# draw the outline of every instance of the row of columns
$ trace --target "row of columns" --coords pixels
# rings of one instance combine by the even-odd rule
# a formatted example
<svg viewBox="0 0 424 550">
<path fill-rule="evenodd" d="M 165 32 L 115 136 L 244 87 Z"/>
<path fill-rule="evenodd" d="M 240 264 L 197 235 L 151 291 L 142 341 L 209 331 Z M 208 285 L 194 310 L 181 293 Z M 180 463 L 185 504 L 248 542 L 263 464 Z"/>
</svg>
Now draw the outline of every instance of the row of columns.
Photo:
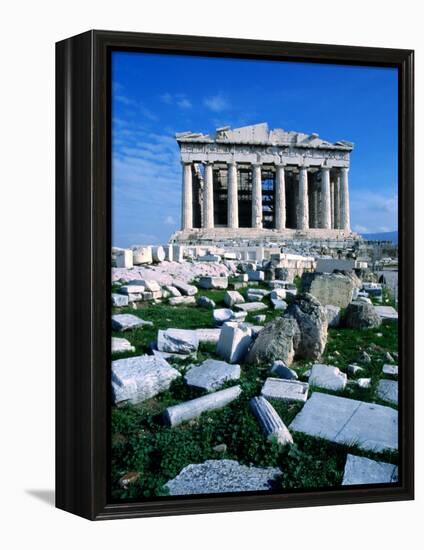
<svg viewBox="0 0 424 550">
<path fill-rule="evenodd" d="M 298 229 L 306 230 L 312 226 L 327 229 L 336 228 L 350 231 L 349 193 L 348 184 L 348 168 L 338 168 L 339 174 L 337 180 L 331 184 L 329 167 L 321 167 L 321 183 L 320 192 L 322 204 L 318 205 L 318 193 L 312 193 L 313 206 L 312 211 L 317 219 L 309 220 L 309 211 L 308 167 L 300 166 L 296 209 L 297 211 Z M 275 188 L 275 206 L 274 219 L 275 229 L 282 230 L 286 228 L 286 206 L 285 169 L 284 165 L 276 165 Z M 192 169 L 191 163 L 183 163 L 183 176 L 182 225 L 183 229 L 193 229 L 193 192 Z M 228 187 L 227 191 L 228 211 L 228 228 L 239 228 L 238 203 L 238 185 L 237 166 L 235 162 L 230 162 L 228 166 Z M 208 162 L 205 165 L 203 196 L 203 227 L 209 229 L 214 228 L 213 164 Z M 261 164 L 252 164 L 252 228 L 262 228 L 262 183 Z"/>
</svg>

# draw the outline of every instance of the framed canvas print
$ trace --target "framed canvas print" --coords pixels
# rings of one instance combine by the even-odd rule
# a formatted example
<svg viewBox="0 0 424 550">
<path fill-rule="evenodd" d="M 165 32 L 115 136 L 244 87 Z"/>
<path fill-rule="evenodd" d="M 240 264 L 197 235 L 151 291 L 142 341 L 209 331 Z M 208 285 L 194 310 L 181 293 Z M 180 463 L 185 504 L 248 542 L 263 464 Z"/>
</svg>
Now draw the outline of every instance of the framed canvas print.
<svg viewBox="0 0 424 550">
<path fill-rule="evenodd" d="M 413 498 L 413 51 L 201 37 L 91 31 L 57 43 L 56 136 L 57 256 L 57 367 L 57 507 L 90 519 L 101 519 L 402 500 Z"/>
</svg>

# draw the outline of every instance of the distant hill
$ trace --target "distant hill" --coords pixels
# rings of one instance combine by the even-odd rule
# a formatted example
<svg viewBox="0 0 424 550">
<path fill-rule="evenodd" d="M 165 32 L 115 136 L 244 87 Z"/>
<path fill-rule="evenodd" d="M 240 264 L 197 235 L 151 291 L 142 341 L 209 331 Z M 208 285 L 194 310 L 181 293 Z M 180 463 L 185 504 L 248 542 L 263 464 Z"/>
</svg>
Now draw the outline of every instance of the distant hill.
<svg viewBox="0 0 424 550">
<path fill-rule="evenodd" d="M 391 241 L 396 244 L 398 243 L 398 234 L 397 230 L 392 232 L 374 233 L 361 234 L 362 237 L 366 240 L 374 240 L 387 241 Z"/>
</svg>

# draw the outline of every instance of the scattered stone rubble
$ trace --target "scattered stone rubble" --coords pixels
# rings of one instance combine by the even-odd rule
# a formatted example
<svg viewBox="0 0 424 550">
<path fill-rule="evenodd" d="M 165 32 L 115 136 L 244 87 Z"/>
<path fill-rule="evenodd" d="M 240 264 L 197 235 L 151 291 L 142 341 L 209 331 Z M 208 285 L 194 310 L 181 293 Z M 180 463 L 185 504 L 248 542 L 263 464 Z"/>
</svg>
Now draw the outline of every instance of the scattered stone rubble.
<svg viewBox="0 0 424 550">
<path fill-rule="evenodd" d="M 269 368 L 269 373 L 258 395 L 250 399 L 250 410 L 266 438 L 282 445 L 291 444 L 300 433 L 373 452 L 397 450 L 398 419 L 397 415 L 398 391 L 396 353 L 388 354 L 377 387 L 373 389 L 368 373 L 369 365 L 375 360 L 374 351 L 359 350 L 358 363 L 347 366 L 347 375 L 359 378 L 348 380 L 346 374 L 336 366 L 319 363 L 326 347 L 328 328 L 351 328 L 364 330 L 397 321 L 397 310 L 390 306 L 374 305 L 376 301 L 382 303 L 382 287 L 357 260 L 306 256 L 313 249 L 303 246 L 300 255 L 283 254 L 276 249 L 253 247 L 240 251 L 210 246 L 195 246 L 171 244 L 166 246 L 135 246 L 130 249 L 113 249 L 112 304 L 114 311 L 130 307 L 141 310 L 148 305 L 162 302 L 180 309 L 183 315 L 185 306 L 209 309 L 215 328 L 176 329 L 157 330 L 157 341 L 150 346 L 150 354 L 112 360 L 112 394 L 115 404 L 129 403 L 138 404 L 168 390 L 175 380 L 208 394 L 169 407 L 162 411 L 164 422 L 172 427 L 188 422 L 196 422 L 201 415 L 229 405 L 241 396 L 243 384 L 221 387 L 239 381 L 246 363 Z M 204 463 L 187 465 L 175 479 L 165 484 L 171 495 L 254 490 L 268 490 L 282 473 L 278 468 L 258 468 L 245 466 L 231 460 L 208 460 Z M 348 454 L 342 484 L 391 483 L 397 480 L 397 466 Z M 130 313 L 113 313 L 112 329 L 118 332 L 138 330 L 154 324 Z M 354 388 L 371 389 L 375 398 L 385 402 L 387 406 L 313 391 L 309 398 L 310 387 L 340 392 Z M 301 404 L 302 408 L 288 428 L 273 407 L 279 401 Z M 112 337 L 112 353 L 136 354 L 136 348 L 125 338 Z M 193 365 L 202 344 L 214 344 L 216 356 Z M 297 359 L 310 360 L 310 370 L 299 377 L 290 365 Z M 140 475 L 130 471 L 119 482 L 124 489 Z M 228 450 L 223 442 L 211 450 L 221 454 Z M 301 276 L 301 294 L 293 283 L 294 276 Z M 328 360 L 337 363 L 337 350 Z M 363 284 L 357 273 L 368 277 Z M 191 364 L 176 361 L 191 358 Z"/>
</svg>

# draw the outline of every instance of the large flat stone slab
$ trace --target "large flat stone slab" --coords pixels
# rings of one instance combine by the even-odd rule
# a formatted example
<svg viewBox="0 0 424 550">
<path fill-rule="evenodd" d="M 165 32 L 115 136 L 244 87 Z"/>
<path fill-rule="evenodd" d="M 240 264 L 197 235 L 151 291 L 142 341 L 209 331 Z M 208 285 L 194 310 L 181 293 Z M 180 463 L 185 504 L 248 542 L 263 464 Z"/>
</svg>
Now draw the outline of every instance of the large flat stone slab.
<svg viewBox="0 0 424 550">
<path fill-rule="evenodd" d="M 350 399 L 342 397 L 315 392 L 306 403 L 290 425 L 289 429 L 325 439 L 339 444 L 356 445 L 362 449 L 377 452 L 388 450 L 398 450 L 398 416 L 397 411 L 390 407 Z"/>
<path fill-rule="evenodd" d="M 377 387 L 377 396 L 382 400 L 392 404 L 397 405 L 398 403 L 398 382 L 393 380 L 380 380 Z"/>
<path fill-rule="evenodd" d="M 345 388 L 347 381 L 347 376 L 336 367 L 330 365 L 320 364 L 314 364 L 312 368 L 311 374 L 308 380 L 309 384 L 319 387 L 335 391 L 339 391 Z"/>
<path fill-rule="evenodd" d="M 225 382 L 232 380 L 238 380 L 240 377 L 240 365 L 236 364 L 231 364 L 226 362 L 213 359 L 208 359 L 199 365 L 196 365 L 190 368 L 185 374 L 184 379 L 187 385 L 208 391 L 219 389 Z"/>
<path fill-rule="evenodd" d="M 306 383 L 294 380 L 287 380 L 279 378 L 273 378 L 271 377 L 266 379 L 261 391 L 261 395 L 268 399 L 273 399 L 285 401 L 305 402 L 307 398 L 308 394 L 309 385 Z"/>
<path fill-rule="evenodd" d="M 154 324 L 149 321 L 145 321 L 134 315 L 130 314 L 116 314 L 112 316 L 112 329 L 118 331 L 124 331 L 145 326 L 151 326 Z"/>
<path fill-rule="evenodd" d="M 235 492 L 252 491 L 267 491 L 273 488 L 272 483 L 278 476 L 282 475 L 282 471 L 278 468 L 263 468 L 244 466 L 233 460 L 222 459 L 224 460 L 208 460 L 201 464 L 191 464 L 186 467 L 179 473 L 177 477 L 169 481 L 165 485 L 169 491 L 170 495 L 183 495 L 206 494 Z"/>
<path fill-rule="evenodd" d="M 368 458 L 348 454 L 345 466 L 344 475 L 342 485 L 355 485 L 370 484 L 393 483 L 398 482 L 398 466 L 388 463 L 372 460 Z"/>
<path fill-rule="evenodd" d="M 144 355 L 130 358 L 112 361 L 112 390 L 114 402 L 118 403 L 126 401 L 135 404 L 139 403 L 153 397 L 159 393 L 168 389 L 173 380 L 180 376 L 179 372 L 168 364 L 165 359 L 155 356 Z"/>
</svg>

